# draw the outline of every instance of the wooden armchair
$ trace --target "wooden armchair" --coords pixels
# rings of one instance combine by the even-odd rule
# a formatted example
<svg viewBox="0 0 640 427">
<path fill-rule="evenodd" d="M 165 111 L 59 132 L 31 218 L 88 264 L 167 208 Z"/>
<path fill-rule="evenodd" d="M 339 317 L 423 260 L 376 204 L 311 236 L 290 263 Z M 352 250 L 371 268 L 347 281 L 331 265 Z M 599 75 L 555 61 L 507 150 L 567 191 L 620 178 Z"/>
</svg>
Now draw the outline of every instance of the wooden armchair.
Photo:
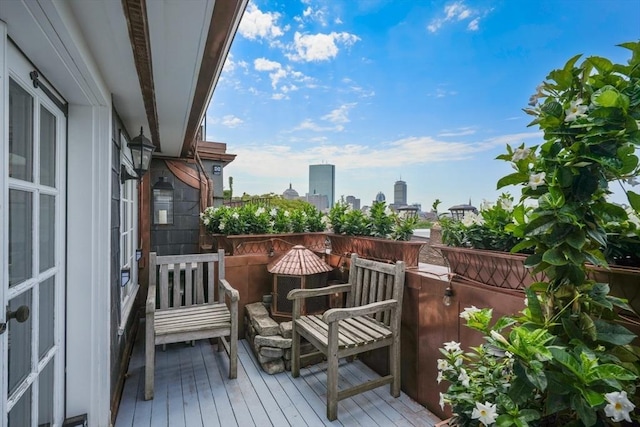
<svg viewBox="0 0 640 427">
<path fill-rule="evenodd" d="M 301 364 L 300 345 L 300 336 L 304 337 L 327 358 L 327 419 L 334 421 L 337 417 L 337 407 L 338 401 L 385 384 L 390 384 L 390 393 L 395 397 L 400 396 L 400 337 L 401 315 L 405 268 L 404 262 L 399 261 L 394 265 L 361 259 L 355 253 L 351 257 L 349 283 L 313 289 L 296 289 L 289 292 L 288 299 L 293 300 L 293 313 L 292 376 L 298 378 Z M 338 390 L 338 362 L 340 358 L 351 356 L 385 346 L 389 346 L 389 375 L 346 389 Z M 310 315 L 300 316 L 301 302 L 304 298 L 333 294 L 347 291 L 347 308 L 328 309 L 323 315 Z M 315 356 L 318 352 L 306 355 L 302 358 Z"/>
<path fill-rule="evenodd" d="M 225 279 L 224 249 L 217 253 L 159 256 L 154 253 L 150 253 L 148 297 L 146 301 L 145 384 L 145 400 L 153 399 L 155 355 L 156 345 L 218 337 L 218 351 L 225 350 L 230 360 L 229 378 L 237 378 L 238 301 L 240 295 Z M 217 272 L 218 280 L 218 300 L 215 299 L 214 285 Z M 158 295 L 160 304 L 155 301 Z"/>
</svg>

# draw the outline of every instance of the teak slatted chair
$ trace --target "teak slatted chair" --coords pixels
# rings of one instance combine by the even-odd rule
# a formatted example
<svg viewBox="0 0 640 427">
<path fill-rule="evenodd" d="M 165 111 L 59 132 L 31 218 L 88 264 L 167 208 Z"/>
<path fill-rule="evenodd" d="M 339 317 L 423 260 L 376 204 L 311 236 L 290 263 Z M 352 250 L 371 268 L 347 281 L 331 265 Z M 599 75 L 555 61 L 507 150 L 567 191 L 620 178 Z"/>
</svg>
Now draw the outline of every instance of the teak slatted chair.
<svg viewBox="0 0 640 427">
<path fill-rule="evenodd" d="M 288 299 L 293 300 L 293 334 L 291 370 L 293 377 L 298 377 L 301 363 L 300 346 L 300 336 L 304 337 L 327 358 L 327 418 L 332 421 L 336 419 L 338 401 L 389 383 L 391 395 L 397 398 L 400 394 L 400 335 L 402 302 L 405 272 L 405 264 L 400 260 L 394 265 L 359 258 L 356 254 L 352 254 L 349 277 L 349 283 L 313 289 L 296 289 L 289 292 Z M 389 375 L 342 390 L 338 390 L 338 362 L 340 358 L 351 356 L 385 346 L 389 346 Z M 347 292 L 347 307 L 330 309 L 321 315 L 309 315 L 301 316 L 301 299 L 323 295 L 329 295 L 342 292 Z M 306 357 L 316 356 L 318 352 L 303 356 Z"/>
<path fill-rule="evenodd" d="M 225 350 L 230 360 L 229 378 L 237 378 L 238 301 L 240 295 L 225 279 L 224 249 L 215 253 L 157 256 L 155 252 L 150 253 L 148 297 L 146 301 L 145 384 L 145 401 L 153 398 L 154 381 L 155 345 L 211 338 L 218 338 L 218 351 Z M 215 299 L 214 287 L 216 271 L 218 279 L 218 300 Z M 159 305 L 155 304 L 157 293 L 159 297 Z M 169 280 L 171 271 L 173 278 Z"/>
</svg>

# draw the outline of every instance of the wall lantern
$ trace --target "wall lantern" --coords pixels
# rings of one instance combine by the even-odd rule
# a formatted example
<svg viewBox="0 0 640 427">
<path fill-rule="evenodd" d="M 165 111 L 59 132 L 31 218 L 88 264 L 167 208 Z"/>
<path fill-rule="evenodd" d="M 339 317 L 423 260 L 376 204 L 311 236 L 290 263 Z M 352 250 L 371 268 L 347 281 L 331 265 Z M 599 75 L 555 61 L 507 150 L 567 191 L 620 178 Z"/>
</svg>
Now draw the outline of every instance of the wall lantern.
<svg viewBox="0 0 640 427">
<path fill-rule="evenodd" d="M 171 183 L 166 181 L 164 176 L 161 176 L 153 186 L 153 221 L 154 225 L 160 225 L 173 224 L 173 211 L 174 189 Z"/>
<path fill-rule="evenodd" d="M 150 140 L 143 135 L 143 128 L 141 127 L 140 135 L 132 139 L 128 146 L 130 148 L 134 170 L 140 179 L 147 171 L 148 171 L 153 151 L 155 150 L 155 146 L 150 141 Z"/>
</svg>

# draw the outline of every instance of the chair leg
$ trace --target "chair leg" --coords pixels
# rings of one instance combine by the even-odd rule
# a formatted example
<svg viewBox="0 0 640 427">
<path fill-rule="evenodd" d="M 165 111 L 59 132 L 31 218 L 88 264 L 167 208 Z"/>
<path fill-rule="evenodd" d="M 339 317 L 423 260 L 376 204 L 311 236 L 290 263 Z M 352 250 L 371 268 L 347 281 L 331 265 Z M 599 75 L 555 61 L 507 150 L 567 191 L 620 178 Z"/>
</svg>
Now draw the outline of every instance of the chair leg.
<svg viewBox="0 0 640 427">
<path fill-rule="evenodd" d="M 217 351 L 219 352 L 223 351 L 224 347 L 223 346 L 223 337 L 218 337 L 217 340 Z"/>
<path fill-rule="evenodd" d="M 331 354 L 328 357 L 327 382 L 327 416 L 328 420 L 333 421 L 337 419 L 337 415 L 338 375 L 338 360 L 337 355 Z"/>
<path fill-rule="evenodd" d="M 401 389 L 401 382 L 400 349 L 400 342 L 394 339 L 394 343 L 389 347 L 389 361 L 390 365 L 389 368 L 390 372 L 393 377 L 390 386 L 390 392 L 393 397 L 399 397 Z"/>
<path fill-rule="evenodd" d="M 295 325 L 293 327 L 292 337 L 291 358 L 291 371 L 292 377 L 296 378 L 299 377 L 300 369 L 300 335 L 297 333 Z"/>
<path fill-rule="evenodd" d="M 144 396 L 145 400 L 153 399 L 154 385 L 155 351 L 155 339 L 153 329 L 152 331 L 148 326 L 145 335 L 145 392 Z"/>
<path fill-rule="evenodd" d="M 233 379 L 237 378 L 237 367 L 238 361 L 237 352 L 238 344 L 237 329 L 235 333 L 231 332 L 230 341 L 230 352 L 229 356 L 230 360 L 230 368 L 229 379 Z"/>
</svg>

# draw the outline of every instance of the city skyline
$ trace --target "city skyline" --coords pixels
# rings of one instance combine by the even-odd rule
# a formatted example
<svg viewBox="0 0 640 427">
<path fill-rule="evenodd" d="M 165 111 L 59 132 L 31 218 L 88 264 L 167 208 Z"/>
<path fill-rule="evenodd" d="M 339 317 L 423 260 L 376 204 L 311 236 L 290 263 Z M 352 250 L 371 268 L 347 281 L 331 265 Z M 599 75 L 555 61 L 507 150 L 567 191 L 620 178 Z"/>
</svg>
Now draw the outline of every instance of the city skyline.
<svg viewBox="0 0 640 427">
<path fill-rule="evenodd" d="M 494 159 L 505 151 L 506 144 L 532 146 L 543 141 L 537 127 L 526 127 L 530 119 L 522 110 L 537 87 L 553 69 L 561 68 L 573 55 L 601 56 L 623 64 L 631 55 L 617 44 L 640 39 L 640 1 L 616 0 L 590 0 L 578 1 L 534 0 L 510 1 L 470 0 L 421 2 L 397 0 L 311 0 L 276 2 L 253 0 L 248 5 L 207 114 L 206 128 L 207 140 L 224 142 L 237 159 L 225 168 L 225 176 L 233 176 L 236 194 L 280 192 L 290 183 L 304 194 L 308 164 L 330 163 L 336 165 L 336 197 L 354 195 L 369 203 L 380 190 L 392 200 L 393 182 L 401 176 L 409 185 L 408 203 L 420 203 L 426 211 L 437 198 L 447 207 L 473 200 L 478 207 L 484 199 L 494 202 L 502 191 L 496 189 L 497 180 L 511 171 L 509 163 Z M 625 202 L 616 183 L 613 201 Z M 521 189 L 510 187 L 505 189 L 517 198 Z"/>
</svg>

